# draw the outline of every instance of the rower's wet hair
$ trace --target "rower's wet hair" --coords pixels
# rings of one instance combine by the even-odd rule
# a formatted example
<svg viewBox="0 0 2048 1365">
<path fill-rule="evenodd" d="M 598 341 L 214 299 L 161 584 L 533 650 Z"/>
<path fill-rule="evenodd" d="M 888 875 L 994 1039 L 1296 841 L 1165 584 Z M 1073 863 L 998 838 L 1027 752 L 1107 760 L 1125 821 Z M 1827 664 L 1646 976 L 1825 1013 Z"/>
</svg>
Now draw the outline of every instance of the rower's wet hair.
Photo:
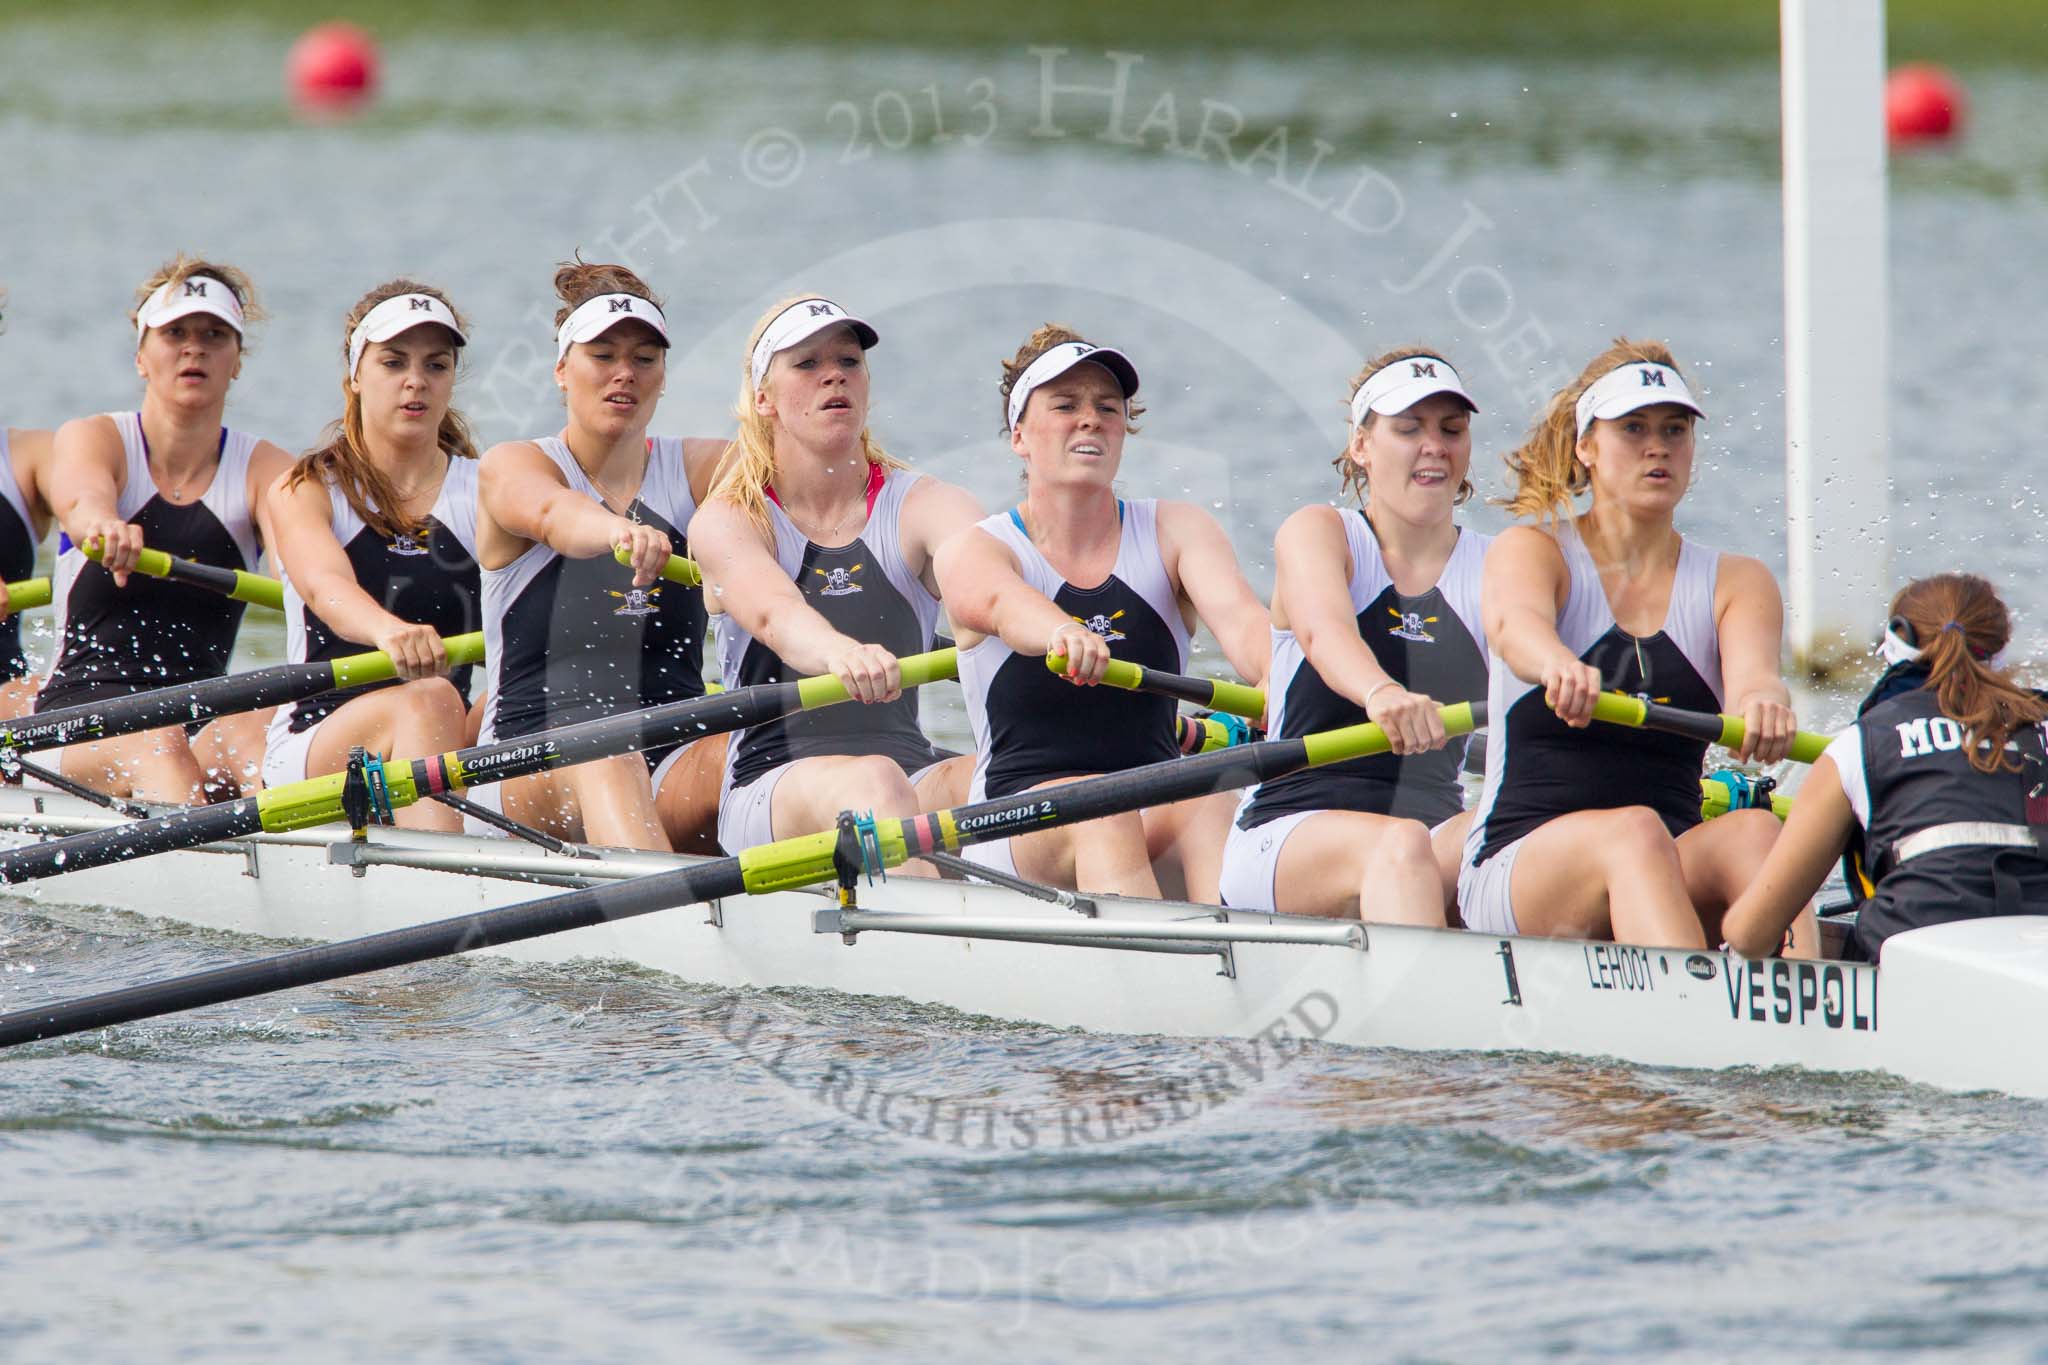
<svg viewBox="0 0 2048 1365">
<path fill-rule="evenodd" d="M 660 309 L 664 304 L 634 271 L 621 264 L 584 262 L 578 251 L 569 261 L 559 263 L 552 284 L 561 302 L 553 324 L 558 330 L 579 305 L 592 298 L 611 293 L 627 294 L 645 299 Z"/>
<path fill-rule="evenodd" d="M 1366 501 L 1369 490 L 1368 474 L 1363 465 L 1351 458 L 1351 451 L 1358 430 L 1369 430 L 1381 415 L 1369 410 L 1361 427 L 1353 429 L 1352 435 L 1331 464 L 1341 473 L 1341 493 L 1354 496 L 1362 506 Z M 1404 346 L 1387 351 L 1369 360 L 1353 378 L 1343 400 L 1348 424 L 1351 400 L 1372 376 L 1396 361 L 1420 357 L 1444 357 L 1443 350 L 1434 347 Z M 1463 505 L 1476 491 L 1468 475 L 1460 483 L 1454 501 L 1454 505 Z"/>
<path fill-rule="evenodd" d="M 1668 347 L 1661 342 L 1617 338 L 1611 346 L 1592 360 L 1572 383 L 1555 393 L 1522 444 L 1504 457 L 1515 489 L 1511 497 L 1495 500 L 1516 517 L 1558 521 L 1570 515 L 1574 499 L 1591 486 L 1590 469 L 1578 458 L 1577 401 L 1586 389 L 1617 367 L 1642 361 L 1679 369 Z"/>
<path fill-rule="evenodd" d="M 1001 433 L 1007 436 L 1010 432 L 1008 413 L 1009 398 L 1016 384 L 1030 365 L 1046 352 L 1059 345 L 1077 342 L 1092 346 L 1097 345 L 1070 328 L 1058 323 L 1046 323 L 1038 327 L 1010 359 L 1002 362 L 1002 378 L 999 385 L 999 400 L 1002 416 Z M 1135 435 L 1139 431 L 1135 421 L 1145 410 L 1140 404 L 1127 400 L 1127 430 Z"/>
<path fill-rule="evenodd" d="M 181 252 L 162 265 L 138 288 L 128 318 L 131 328 L 138 322 L 141 309 L 157 289 L 168 283 L 179 283 L 196 275 L 208 276 L 221 281 L 236 298 L 246 322 L 255 323 L 266 316 L 257 298 L 253 284 L 247 274 L 234 266 L 207 260 Z M 245 336 L 237 332 L 238 347 L 245 352 L 250 349 Z"/>
<path fill-rule="evenodd" d="M 1926 687 L 1935 691 L 1942 712 L 1965 730 L 1970 764 L 1981 772 L 2019 771 L 2022 761 L 2004 748 L 2014 730 L 2048 718 L 2048 702 L 2013 680 L 2009 672 L 1990 663 L 2008 644 L 2011 634 L 2011 614 L 1988 581 L 1974 574 L 1946 573 L 1911 582 L 1892 599 L 1891 614 L 1908 628 L 1893 630 L 1921 650 L 1920 662 L 1930 670 Z"/>
<path fill-rule="evenodd" d="M 368 457 L 360 394 L 348 373 L 343 374 L 344 414 L 323 432 L 320 444 L 304 454 L 287 475 L 283 487 L 288 490 L 314 478 L 339 489 L 353 512 L 379 535 L 388 538 L 424 535 L 424 518 L 408 521 L 399 510 L 402 501 L 389 480 Z M 470 326 L 442 290 L 403 277 L 376 286 L 356 302 L 342 324 L 340 352 L 346 364 L 350 335 L 368 313 L 386 300 L 408 294 L 425 294 L 447 305 L 465 334 Z M 478 453 L 464 418 L 451 406 L 442 416 L 437 433 L 439 447 L 453 458 L 476 459 Z"/>
<path fill-rule="evenodd" d="M 797 303 L 823 297 L 815 292 L 790 295 L 768 308 L 751 328 L 740 358 L 741 382 L 734 412 L 738 434 L 722 456 L 706 499 L 724 499 L 739 507 L 757 528 L 766 533 L 771 525 L 766 491 L 775 479 L 774 436 L 775 418 L 758 413 L 752 367 L 752 354 L 768 324 Z M 903 462 L 888 454 L 865 426 L 860 433 L 862 453 L 868 465 L 891 469 L 907 468 Z M 774 374 L 772 363 L 762 389 L 772 386 Z"/>
</svg>

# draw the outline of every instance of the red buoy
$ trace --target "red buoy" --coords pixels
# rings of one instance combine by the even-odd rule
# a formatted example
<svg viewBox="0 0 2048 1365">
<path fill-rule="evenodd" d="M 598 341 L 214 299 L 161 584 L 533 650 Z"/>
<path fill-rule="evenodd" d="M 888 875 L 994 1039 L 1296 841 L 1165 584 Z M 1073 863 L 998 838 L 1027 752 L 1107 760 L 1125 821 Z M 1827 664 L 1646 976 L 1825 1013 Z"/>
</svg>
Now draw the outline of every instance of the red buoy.
<svg viewBox="0 0 2048 1365">
<path fill-rule="evenodd" d="M 305 31 L 292 46 L 286 60 L 286 81 L 294 101 L 303 111 L 326 114 L 354 112 L 368 102 L 376 90 L 379 61 L 376 45 L 364 31 L 344 22 L 326 22 Z"/>
<path fill-rule="evenodd" d="M 1908 64 L 1892 71 L 1886 83 L 1885 104 L 1888 136 L 1894 145 L 1948 141 L 1961 132 L 1967 108 L 1962 86 L 1946 68 L 1931 64 Z"/>
</svg>

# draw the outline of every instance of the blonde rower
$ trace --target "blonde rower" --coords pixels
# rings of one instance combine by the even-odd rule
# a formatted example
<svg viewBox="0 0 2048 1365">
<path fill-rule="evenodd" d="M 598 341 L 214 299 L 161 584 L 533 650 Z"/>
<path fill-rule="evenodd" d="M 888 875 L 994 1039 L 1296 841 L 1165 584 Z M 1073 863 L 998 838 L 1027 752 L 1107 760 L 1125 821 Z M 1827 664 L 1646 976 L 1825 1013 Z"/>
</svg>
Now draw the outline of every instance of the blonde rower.
<svg viewBox="0 0 2048 1365">
<path fill-rule="evenodd" d="M 704 612 L 701 592 L 658 577 L 670 553 L 688 553 L 685 535 L 724 443 L 649 437 L 646 433 L 665 383 L 669 331 L 664 312 L 645 283 L 625 267 L 578 260 L 559 267 L 555 378 L 568 412 L 560 434 L 497 445 L 482 457 L 477 531 L 490 688 L 480 737 L 486 741 L 517 738 L 555 726 L 702 695 Z M 682 749 L 666 743 L 643 754 L 628 754 L 507 782 L 498 794 L 506 816 L 594 843 L 664 850 L 671 847 L 655 799 Z M 615 546 L 627 549 L 629 568 L 613 560 Z"/>
<path fill-rule="evenodd" d="M 268 494 L 284 579 L 289 655 L 293 662 L 331 659 L 372 647 L 391 655 L 399 678 L 351 696 L 317 698 L 280 708 L 270 727 L 263 771 L 267 787 L 343 769 L 355 745 L 387 758 L 431 755 L 459 747 L 465 737 L 468 666 L 451 681 L 441 637 L 477 629 L 480 573 L 475 559 L 476 452 L 464 420 L 450 405 L 465 328 L 444 293 L 403 278 L 378 286 L 355 303 L 344 323 L 344 415 Z M 397 813 L 400 825 L 453 832 L 462 828 L 458 814 L 437 802 L 420 802 Z"/>
<path fill-rule="evenodd" d="M 937 752 L 921 731 L 917 696 L 902 692 L 898 657 L 931 649 L 939 610 L 933 555 L 940 542 L 974 524 L 981 510 L 966 491 L 910 470 L 885 453 L 868 428 L 871 377 L 865 354 L 879 340 L 874 328 L 828 300 L 812 295 L 776 305 L 754 327 L 743 362 L 738 439 L 698 520 L 695 539 L 719 621 L 721 673 L 728 688 L 829 672 L 860 702 L 796 716 L 732 735 L 719 818 L 719 843 L 732 854 L 770 839 L 829 828 L 841 808 L 907 816 L 957 790 L 964 761 Z"/>
<path fill-rule="evenodd" d="M 131 574 L 144 546 L 224 568 L 255 571 L 260 557 L 259 510 L 263 492 L 291 465 L 285 450 L 221 425 L 229 390 L 243 363 L 246 323 L 259 315 L 247 276 L 231 267 L 179 256 L 145 282 L 131 320 L 136 332 L 135 367 L 145 386 L 140 409 L 77 419 L 58 429 L 45 483 L 52 511 L 68 536 L 53 585 L 60 626 L 58 655 L 36 700 L 40 711 L 225 675 L 244 608 L 242 603 L 199 589 Z M 66 748 L 61 763 L 66 775 L 112 794 L 185 804 L 255 786 L 268 712 L 219 719 L 192 734 L 176 727 Z M 83 545 L 100 546 L 100 564 L 84 556 Z"/>
<path fill-rule="evenodd" d="M 1783 602 L 1772 575 L 1757 560 L 1704 548 L 1680 535 L 1673 520 L 1694 473 L 1695 425 L 1703 412 L 1663 344 L 1622 340 L 1591 362 L 1575 382 L 1554 396 L 1528 441 L 1508 459 L 1517 486 L 1509 509 L 1537 523 L 1510 528 L 1497 539 L 1484 564 L 1484 617 L 1492 651 L 1487 779 L 1467 847 L 1458 901 L 1467 926 L 1482 932 L 1591 937 L 1663 946 L 1696 946 L 1719 941 L 1719 918 L 1762 863 L 1779 829 L 1771 813 L 1750 809 L 1702 824 L 1699 807 L 1703 741 L 1590 723 L 1595 697 L 1609 688 L 1695 711 L 1734 710 L 1747 722 L 1743 757 L 1770 763 L 1786 755 L 1795 722 L 1779 672 Z M 1591 507 L 1574 516 L 1574 498 L 1589 491 Z"/>
<path fill-rule="evenodd" d="M 1021 504 L 952 539 L 941 552 L 939 578 L 960 645 L 960 673 L 978 743 L 971 798 L 1002 796 L 1087 775 L 1122 770 L 1175 757 L 1174 704 L 1168 699 L 1095 687 L 1113 657 L 1168 671 L 1184 671 L 1194 621 L 1207 622 L 1239 676 L 1256 685 L 1266 677 L 1270 621 L 1246 582 L 1224 531 L 1208 513 L 1185 502 L 1118 498 L 1115 489 L 1139 378 L 1129 358 L 1056 325 L 1040 327 L 1004 366 L 1001 391 L 1011 448 L 1024 465 L 1027 492 Z M 1092 891 L 1157 896 L 1162 889 L 1213 902 L 1234 796 L 1219 794 L 1128 815 L 976 846 L 974 860 L 1033 879 Z M 1047 671 L 1049 652 L 1068 657 L 1067 682 Z"/>
<path fill-rule="evenodd" d="M 1246 793 L 1225 848 L 1221 893 L 1232 906 L 1443 927 L 1468 826 L 1459 774 L 1465 742 L 1446 743 L 1438 704 L 1484 698 L 1488 660 L 1480 607 L 1481 569 L 1490 538 L 1456 524 L 1453 510 L 1470 496 L 1471 416 L 1477 409 L 1455 369 L 1435 350 L 1405 347 L 1373 359 L 1352 383 L 1350 442 L 1337 459 L 1346 493 L 1355 491 L 1364 505 L 1354 510 L 1315 505 L 1292 514 L 1277 534 L 1268 724 L 1274 737 L 1291 738 L 1374 720 L 1387 731 L 1393 752 L 1273 779 Z"/>
</svg>

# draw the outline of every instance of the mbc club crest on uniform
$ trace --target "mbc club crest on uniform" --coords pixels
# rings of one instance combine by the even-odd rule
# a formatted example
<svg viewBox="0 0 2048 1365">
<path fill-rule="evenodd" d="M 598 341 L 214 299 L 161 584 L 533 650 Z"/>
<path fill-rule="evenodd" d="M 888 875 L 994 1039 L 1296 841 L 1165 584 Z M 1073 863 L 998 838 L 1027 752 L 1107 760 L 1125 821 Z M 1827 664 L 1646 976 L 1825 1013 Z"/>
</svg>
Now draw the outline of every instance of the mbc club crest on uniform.
<svg viewBox="0 0 2048 1365">
<path fill-rule="evenodd" d="M 662 590 L 660 584 L 648 588 L 634 587 L 624 590 L 606 590 L 608 596 L 619 600 L 619 605 L 612 610 L 612 616 L 637 617 L 653 614 L 660 609 L 656 600 Z"/>
<path fill-rule="evenodd" d="M 1125 615 L 1125 611 L 1121 609 L 1109 615 L 1098 614 L 1088 618 L 1075 617 L 1071 618 L 1108 642 L 1127 639 L 1126 635 L 1114 626 L 1115 621 Z"/>
<path fill-rule="evenodd" d="M 863 587 L 853 579 L 865 565 L 856 564 L 849 568 L 834 567 L 828 570 L 813 567 L 812 572 L 826 581 L 820 591 L 821 596 L 836 597 L 862 593 Z"/>
<path fill-rule="evenodd" d="M 1423 643 L 1435 643 L 1435 638 L 1426 627 L 1436 623 L 1439 618 L 1435 616 L 1424 617 L 1418 612 L 1404 612 L 1390 606 L 1387 613 L 1396 618 L 1396 622 L 1389 630 L 1389 635 L 1409 641 Z"/>
<path fill-rule="evenodd" d="M 423 540 L 407 533 L 398 533 L 387 548 L 390 554 L 402 557 L 415 557 L 429 555 L 432 551 Z"/>
</svg>

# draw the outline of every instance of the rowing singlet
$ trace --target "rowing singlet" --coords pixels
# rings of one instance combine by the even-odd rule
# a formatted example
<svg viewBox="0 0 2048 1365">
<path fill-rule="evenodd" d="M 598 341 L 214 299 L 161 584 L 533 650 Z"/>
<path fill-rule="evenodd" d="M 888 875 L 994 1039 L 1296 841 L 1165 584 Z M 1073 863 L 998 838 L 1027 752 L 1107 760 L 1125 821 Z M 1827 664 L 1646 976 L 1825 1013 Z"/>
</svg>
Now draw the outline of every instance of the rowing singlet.
<svg viewBox="0 0 2048 1365">
<path fill-rule="evenodd" d="M 1177 757 L 1173 699 L 1104 687 L 1079 689 L 1048 669 L 1043 655 L 1018 655 L 997 636 L 989 636 L 959 654 L 959 674 L 978 748 L 969 800 L 1006 796 L 1055 779 L 1120 771 Z M 1186 668 L 1190 636 L 1158 545 L 1156 500 L 1120 501 L 1120 544 L 1111 574 L 1097 587 L 1082 589 L 1064 581 L 1032 543 L 1018 511 L 987 517 L 976 527 L 1012 550 L 1024 580 L 1111 644 L 1111 655 L 1153 669 L 1178 672 Z"/>
<path fill-rule="evenodd" d="M 25 499 L 13 470 L 7 429 L 0 425 L 0 578 L 7 582 L 19 581 L 33 576 L 38 541 Z M 19 613 L 10 613 L 0 625 L 0 682 L 22 676 L 28 672 L 29 663 L 22 645 Z"/>
<path fill-rule="evenodd" d="M 1542 686 L 1523 682 L 1495 655 L 1489 667 L 1490 736 L 1484 789 L 1466 848 L 1466 861 L 1475 867 L 1554 817 L 1579 810 L 1649 806 L 1675 836 L 1699 823 L 1704 742 L 1666 733 L 1596 724 L 1575 731 L 1556 718 L 1545 704 Z M 1684 540 L 1662 629 L 1649 637 L 1628 636 L 1614 621 L 1593 558 L 1569 522 L 1556 535 L 1570 575 L 1567 599 L 1556 623 L 1560 639 L 1582 659 L 1600 670 L 1604 688 L 1695 711 L 1720 711 L 1723 692 L 1714 600 L 1720 553 Z"/>
<path fill-rule="evenodd" d="M 133 573 L 126 588 L 116 588 L 111 574 L 68 543 L 58 557 L 53 593 L 58 614 L 59 654 L 36 702 L 39 711 L 226 675 L 245 604 L 207 590 Z M 126 478 L 115 505 L 117 514 L 141 528 L 146 547 L 229 570 L 256 571 L 261 551 L 247 498 L 249 464 L 257 439 L 223 427 L 217 469 L 203 496 L 190 504 L 178 505 L 161 496 L 152 477 L 139 413 L 114 413 L 126 455 Z"/>
<path fill-rule="evenodd" d="M 363 522 L 338 486 L 327 485 L 333 531 L 348 557 L 357 585 L 388 611 L 407 622 L 429 625 L 442 637 L 478 630 L 481 618 L 479 569 L 475 557 L 476 533 L 477 460 L 451 456 L 439 494 L 429 514 L 425 537 L 385 538 Z M 318 662 L 365 652 L 374 646 L 341 638 L 307 606 L 288 573 L 282 573 L 289 661 Z M 342 693 L 330 693 L 277 709 L 269 728 L 270 744 L 315 726 L 351 698 L 399 682 L 394 679 Z M 453 669 L 450 676 L 460 696 L 469 697 L 472 666 Z"/>
<path fill-rule="evenodd" d="M 513 738 L 556 726 L 703 695 L 702 654 L 706 619 L 701 590 L 661 580 L 643 589 L 632 586 L 632 571 L 607 555 L 572 560 L 537 542 L 504 568 L 480 572 L 490 698 L 481 737 L 486 741 Z M 662 529 L 678 554 L 688 554 L 685 533 L 695 509 L 679 438 L 649 438 L 649 461 L 640 491 L 628 510 L 633 520 Z M 533 442 L 559 468 L 569 488 L 601 503 L 604 499 L 559 437 L 544 437 Z"/>
<path fill-rule="evenodd" d="M 1483 699 L 1488 685 L 1486 644 L 1480 608 L 1481 568 L 1490 537 L 1462 528 L 1437 583 L 1418 597 L 1403 597 L 1394 586 L 1369 522 L 1362 511 L 1343 518 L 1352 572 L 1348 584 L 1358 630 L 1381 667 L 1400 685 L 1444 703 Z M 1288 814 L 1324 810 L 1350 810 L 1412 818 L 1433 826 L 1463 810 L 1463 791 L 1458 778 L 1467 743 L 1456 738 L 1441 749 L 1416 755 L 1375 755 L 1275 778 L 1252 790 L 1240 807 L 1238 827 L 1252 829 Z M 1366 722 L 1364 710 L 1328 686 L 1307 659 L 1293 632 L 1274 628 L 1268 686 L 1270 735 L 1287 739 Z"/>
<path fill-rule="evenodd" d="M 777 564 L 795 580 L 806 602 L 839 631 L 858 641 L 880 645 L 899 657 L 931 650 L 940 604 L 907 565 L 901 546 L 901 505 L 922 475 L 870 465 L 867 523 L 853 543 L 830 549 L 811 543 L 772 497 L 767 507 Z M 882 755 L 911 775 L 940 757 L 920 729 L 918 692 L 907 691 L 894 702 L 867 706 L 851 703 L 803 712 L 737 733 L 727 750 L 728 788 L 745 787 L 776 767 L 814 755 Z M 788 680 L 794 676 L 781 659 L 726 616 L 718 617 L 720 675 L 727 689 Z"/>
</svg>

